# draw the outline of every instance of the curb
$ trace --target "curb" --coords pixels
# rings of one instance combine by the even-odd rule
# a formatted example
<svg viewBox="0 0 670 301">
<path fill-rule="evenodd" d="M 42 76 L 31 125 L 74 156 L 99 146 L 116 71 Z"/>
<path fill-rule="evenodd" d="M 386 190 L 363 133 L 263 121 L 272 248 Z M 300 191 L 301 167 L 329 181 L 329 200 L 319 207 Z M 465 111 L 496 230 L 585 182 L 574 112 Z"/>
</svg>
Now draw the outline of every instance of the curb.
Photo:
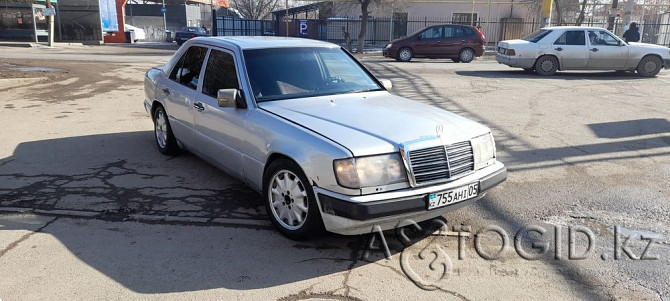
<svg viewBox="0 0 670 301">
<path fill-rule="evenodd" d="M 162 215 L 134 214 L 128 214 L 123 221 L 133 221 L 151 223 L 157 223 L 161 222 L 171 224 L 184 224 L 210 226 L 235 226 L 250 227 L 273 228 L 269 220 L 240 219 L 238 218 L 215 218 L 193 217 Z M 106 212 L 79 210 L 68 210 L 56 209 L 50 210 L 19 207 L 0 207 L 0 214 L 5 213 L 30 213 L 40 215 L 59 216 L 63 217 L 82 218 L 93 218 L 105 220 Z"/>
</svg>

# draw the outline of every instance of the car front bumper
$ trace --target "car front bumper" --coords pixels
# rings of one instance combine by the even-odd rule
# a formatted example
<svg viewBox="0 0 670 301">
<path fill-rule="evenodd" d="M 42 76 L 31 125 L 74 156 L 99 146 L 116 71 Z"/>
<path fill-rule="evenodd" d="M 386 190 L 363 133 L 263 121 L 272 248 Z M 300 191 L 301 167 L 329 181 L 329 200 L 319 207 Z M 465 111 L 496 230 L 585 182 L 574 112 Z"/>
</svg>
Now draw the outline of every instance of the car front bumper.
<svg viewBox="0 0 670 301">
<path fill-rule="evenodd" d="M 397 50 L 396 50 L 392 48 L 384 48 L 382 51 L 383 58 L 384 57 L 395 58 Z"/>
<path fill-rule="evenodd" d="M 325 228 L 331 232 L 348 235 L 370 233 L 378 226 L 383 230 L 393 229 L 399 226 L 403 221 L 410 220 L 418 222 L 437 217 L 445 213 L 467 205 L 476 201 L 485 195 L 488 190 L 506 180 L 507 176 L 506 168 L 501 162 L 497 162 L 493 165 L 482 169 L 474 173 L 454 181 L 443 184 L 362 196 L 350 196 L 336 193 L 314 186 Z M 445 191 L 479 182 L 479 191 L 477 197 L 443 207 L 427 210 L 427 200 L 429 194 Z"/>
<path fill-rule="evenodd" d="M 512 67 L 527 68 L 531 68 L 534 66 L 536 59 L 534 58 L 526 58 L 512 57 L 499 54 L 501 53 L 496 53 L 496 59 L 499 63 L 507 65 Z"/>
</svg>

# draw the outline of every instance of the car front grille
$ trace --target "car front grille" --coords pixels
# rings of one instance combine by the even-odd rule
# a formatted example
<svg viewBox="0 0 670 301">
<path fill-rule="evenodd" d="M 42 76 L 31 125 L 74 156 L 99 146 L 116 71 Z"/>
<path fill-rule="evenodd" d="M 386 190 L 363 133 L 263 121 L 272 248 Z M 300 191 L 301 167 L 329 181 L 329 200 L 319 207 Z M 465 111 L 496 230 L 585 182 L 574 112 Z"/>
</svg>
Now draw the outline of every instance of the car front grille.
<svg viewBox="0 0 670 301">
<path fill-rule="evenodd" d="M 474 158 L 472 146 L 469 141 L 465 141 L 445 146 L 440 146 L 417 150 L 409 151 L 409 163 L 416 185 L 422 185 L 450 180 L 460 177 L 474 170 Z"/>
</svg>

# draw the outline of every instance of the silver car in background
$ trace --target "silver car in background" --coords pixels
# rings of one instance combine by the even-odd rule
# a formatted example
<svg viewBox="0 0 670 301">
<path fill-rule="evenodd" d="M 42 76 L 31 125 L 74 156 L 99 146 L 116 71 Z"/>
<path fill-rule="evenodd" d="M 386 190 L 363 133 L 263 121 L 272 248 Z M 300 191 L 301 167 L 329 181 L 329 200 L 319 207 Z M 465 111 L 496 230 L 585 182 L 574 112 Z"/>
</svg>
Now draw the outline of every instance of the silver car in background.
<svg viewBox="0 0 670 301">
<path fill-rule="evenodd" d="M 161 153 L 172 155 L 186 149 L 241 180 L 260 193 L 271 221 L 283 235 L 295 239 L 307 238 L 325 230 L 342 234 L 358 234 L 397 227 L 409 219 L 418 223 L 480 199 L 488 190 L 505 180 L 507 175 L 505 166 L 496 160 L 495 144 L 489 128 L 438 108 L 396 96 L 388 92 L 390 81 L 378 80 L 345 50 L 334 44 L 304 39 L 268 37 L 207 37 L 188 40 L 167 64 L 147 70 L 145 81 L 145 108 L 154 121 L 156 144 Z"/>
<path fill-rule="evenodd" d="M 540 75 L 553 75 L 559 70 L 602 70 L 635 71 L 642 77 L 653 77 L 663 68 L 670 69 L 670 48 L 657 45 L 632 42 L 628 44 L 612 33 L 602 28 L 592 27 L 560 26 L 558 27 L 546 27 L 522 39 L 499 41 L 497 49 L 496 59 L 499 63 L 514 67 L 524 68 L 527 72 L 534 71 Z"/>
</svg>

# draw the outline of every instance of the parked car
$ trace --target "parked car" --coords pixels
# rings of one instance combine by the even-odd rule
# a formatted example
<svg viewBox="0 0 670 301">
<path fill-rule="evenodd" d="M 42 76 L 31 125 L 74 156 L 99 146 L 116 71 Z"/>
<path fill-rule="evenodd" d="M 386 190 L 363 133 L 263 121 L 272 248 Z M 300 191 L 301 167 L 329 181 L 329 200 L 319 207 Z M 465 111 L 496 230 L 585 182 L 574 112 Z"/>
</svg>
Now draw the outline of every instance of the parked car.
<svg viewBox="0 0 670 301">
<path fill-rule="evenodd" d="M 199 27 L 182 27 L 180 30 L 175 33 L 175 40 L 180 47 L 183 43 L 192 38 L 204 36 L 209 36 L 209 34 L 205 28 Z"/>
<path fill-rule="evenodd" d="M 137 42 L 137 41 L 146 39 L 146 34 L 144 30 L 144 29 L 127 24 L 124 24 L 124 25 L 126 32 L 134 32 L 134 40 L 131 42 Z"/>
<path fill-rule="evenodd" d="M 260 194 L 270 219 L 280 232 L 290 238 L 299 239 L 315 235 L 324 229 L 341 234 L 371 233 L 377 225 L 382 229 L 391 229 L 408 219 L 418 222 L 437 217 L 449 211 L 480 199 L 489 190 L 507 178 L 506 166 L 497 161 L 494 141 L 490 128 L 441 109 L 390 94 L 391 81 L 377 79 L 349 53 L 337 45 L 314 40 L 277 37 L 207 37 L 188 40 L 165 65 L 148 70 L 145 77 L 145 108 L 154 123 L 156 145 L 160 152 L 170 155 L 187 150 L 243 181 Z"/>
<path fill-rule="evenodd" d="M 523 68 L 527 71 L 534 71 L 540 75 L 553 75 L 559 70 L 603 70 L 636 71 L 642 77 L 653 77 L 663 68 L 670 69 L 670 48 L 651 44 L 632 42 L 628 44 L 606 29 L 593 27 L 560 26 L 544 28 L 522 39 L 502 41 L 498 43 L 496 58 L 498 62 L 513 67 Z"/>
<path fill-rule="evenodd" d="M 399 61 L 407 62 L 414 58 L 449 58 L 456 62 L 470 63 L 475 57 L 483 55 L 485 48 L 485 36 L 476 27 L 464 25 L 434 25 L 426 28 L 407 37 L 393 41 L 384 47 L 383 52 L 383 56 L 393 58 Z"/>
</svg>

